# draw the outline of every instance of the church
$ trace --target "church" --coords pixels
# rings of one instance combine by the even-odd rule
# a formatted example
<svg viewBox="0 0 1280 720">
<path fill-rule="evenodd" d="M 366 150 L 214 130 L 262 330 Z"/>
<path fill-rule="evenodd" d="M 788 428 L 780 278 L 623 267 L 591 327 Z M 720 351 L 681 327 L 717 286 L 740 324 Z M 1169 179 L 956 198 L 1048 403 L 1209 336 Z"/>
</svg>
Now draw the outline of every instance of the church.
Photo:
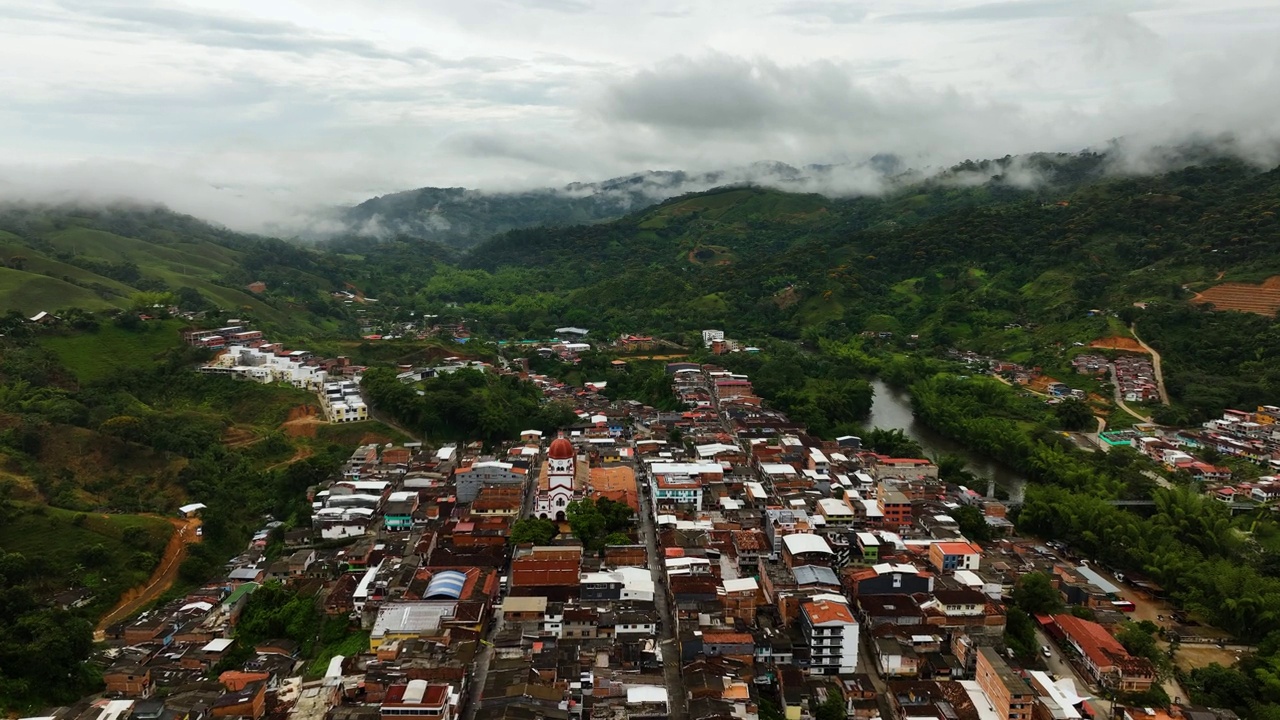
<svg viewBox="0 0 1280 720">
<path fill-rule="evenodd" d="M 541 518 L 562 521 L 566 519 L 567 505 L 574 500 L 581 499 L 585 483 L 579 477 L 580 471 L 585 471 L 586 462 L 580 463 L 573 445 L 569 440 L 563 437 L 557 437 L 548 447 L 546 460 L 539 475 L 535 514 Z"/>
</svg>

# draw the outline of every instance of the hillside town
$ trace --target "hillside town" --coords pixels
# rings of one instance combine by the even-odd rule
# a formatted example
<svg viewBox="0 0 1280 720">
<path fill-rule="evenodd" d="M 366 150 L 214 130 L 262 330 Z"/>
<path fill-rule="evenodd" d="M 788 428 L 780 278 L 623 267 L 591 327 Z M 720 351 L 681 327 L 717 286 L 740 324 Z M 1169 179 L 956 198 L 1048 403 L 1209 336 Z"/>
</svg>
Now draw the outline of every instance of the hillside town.
<svg viewBox="0 0 1280 720">
<path fill-rule="evenodd" d="M 1162 591 L 1151 579 L 1112 575 L 1058 546 L 1015 536 L 1006 503 L 966 487 L 945 484 L 930 459 L 875 454 L 852 435 L 824 441 L 760 400 L 749 377 L 714 365 L 674 361 L 665 369 L 683 410 L 663 412 L 634 401 L 609 401 L 596 383 L 577 387 L 512 366 L 550 400 L 572 403 L 581 422 L 553 433 L 530 430 L 498 448 L 475 443 L 429 447 L 416 443 L 359 446 L 336 476 L 307 490 L 312 524 L 288 529 L 270 518 L 221 578 L 108 630 L 99 662 L 108 692 L 53 714 L 59 720 L 206 718 L 501 720 L 757 720 L 764 717 L 810 720 L 824 705 L 861 719 L 1231 718 L 1232 712 L 1190 708 L 1147 658 L 1130 655 L 1114 634 L 1136 611 L 1154 616 Z M 276 583 L 318 604 L 328 618 L 340 618 L 361 644 L 350 653 L 304 662 L 298 643 L 280 638 L 238 648 L 237 624 L 251 594 Z M 1013 588 L 1031 572 L 1047 576 L 1065 611 L 1034 616 L 1035 653 L 1017 656 L 1005 640 Z M 291 372 L 351 372 L 233 336 L 232 357 L 286 357 Z M 1169 616 L 1160 631 L 1187 644 L 1230 640 Z M 1139 696 L 1164 681 L 1174 701 L 1171 711 L 1126 706 L 1116 698 Z M 513 542 L 512 534 L 539 520 L 550 529 L 538 542 Z M 988 540 L 973 542 L 960 531 L 960 516 L 978 517 Z M 1214 432 L 1252 432 L 1257 413 L 1223 422 Z M 609 534 L 578 519 L 592 508 L 607 518 Z M 327 376 L 308 386 L 326 393 Z"/>
</svg>

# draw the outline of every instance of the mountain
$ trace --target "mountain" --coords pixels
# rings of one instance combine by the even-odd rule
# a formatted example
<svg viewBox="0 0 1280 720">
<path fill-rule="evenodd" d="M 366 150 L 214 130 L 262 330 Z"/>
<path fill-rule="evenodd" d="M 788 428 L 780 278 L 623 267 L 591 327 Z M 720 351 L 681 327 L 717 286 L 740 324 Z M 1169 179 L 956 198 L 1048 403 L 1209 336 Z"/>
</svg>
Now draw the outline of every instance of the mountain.
<svg viewBox="0 0 1280 720">
<path fill-rule="evenodd" d="M 340 211 L 337 217 L 352 233 L 382 238 L 404 236 L 435 241 L 452 247 L 466 248 L 505 231 L 541 226 L 558 227 L 593 223 L 615 219 L 674 197 L 725 186 L 769 186 L 803 192 L 819 188 L 838 190 L 843 177 L 857 177 L 864 187 L 902 172 L 902 163 L 894 156 L 877 156 L 860 165 L 813 165 L 800 169 L 779 162 L 760 162 L 738 168 L 702 173 L 675 171 L 648 171 L 592 183 L 574 183 L 558 188 L 546 188 L 515 192 L 490 192 L 461 188 L 424 188 L 380 196 Z"/>
<path fill-rule="evenodd" d="M 325 266 L 323 256 L 280 240 L 242 235 L 157 207 L 117 205 L 102 207 L 11 205 L 0 207 L 0 311 L 18 311 L 28 316 L 72 307 L 91 311 L 131 308 L 140 292 L 176 293 L 195 309 L 215 306 L 282 327 L 315 332 L 323 322 L 299 312 L 341 285 L 336 262 Z"/>
</svg>

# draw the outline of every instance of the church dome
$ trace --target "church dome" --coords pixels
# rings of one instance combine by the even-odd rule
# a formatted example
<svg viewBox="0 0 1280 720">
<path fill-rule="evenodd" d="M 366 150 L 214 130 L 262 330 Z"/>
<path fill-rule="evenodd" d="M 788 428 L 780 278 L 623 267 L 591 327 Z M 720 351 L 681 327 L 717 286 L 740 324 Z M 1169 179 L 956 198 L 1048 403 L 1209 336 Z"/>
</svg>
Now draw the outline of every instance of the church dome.
<svg viewBox="0 0 1280 720">
<path fill-rule="evenodd" d="M 547 458 L 561 460 L 575 458 L 575 452 L 572 443 L 565 438 L 560 437 L 553 440 L 548 449 Z"/>
</svg>

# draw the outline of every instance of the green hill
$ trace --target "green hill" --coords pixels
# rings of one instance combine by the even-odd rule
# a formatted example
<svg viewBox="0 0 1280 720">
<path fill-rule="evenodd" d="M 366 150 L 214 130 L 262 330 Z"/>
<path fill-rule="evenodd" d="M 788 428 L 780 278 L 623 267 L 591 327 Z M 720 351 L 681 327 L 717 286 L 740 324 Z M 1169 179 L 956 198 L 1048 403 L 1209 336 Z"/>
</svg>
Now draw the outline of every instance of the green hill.
<svg viewBox="0 0 1280 720">
<path fill-rule="evenodd" d="M 328 292 L 342 284 L 343 272 L 336 258 L 272 239 L 240 235 L 164 210 L 125 207 L 99 208 L 9 206 L 0 210 L 0 312 L 12 310 L 29 316 L 41 311 L 55 312 L 62 309 L 110 310 L 130 308 L 135 293 L 194 290 L 205 304 L 284 330 L 313 332 L 327 323 L 316 314 L 328 301 Z M 258 280 L 267 284 L 266 293 L 249 292 L 245 286 Z"/>
</svg>

